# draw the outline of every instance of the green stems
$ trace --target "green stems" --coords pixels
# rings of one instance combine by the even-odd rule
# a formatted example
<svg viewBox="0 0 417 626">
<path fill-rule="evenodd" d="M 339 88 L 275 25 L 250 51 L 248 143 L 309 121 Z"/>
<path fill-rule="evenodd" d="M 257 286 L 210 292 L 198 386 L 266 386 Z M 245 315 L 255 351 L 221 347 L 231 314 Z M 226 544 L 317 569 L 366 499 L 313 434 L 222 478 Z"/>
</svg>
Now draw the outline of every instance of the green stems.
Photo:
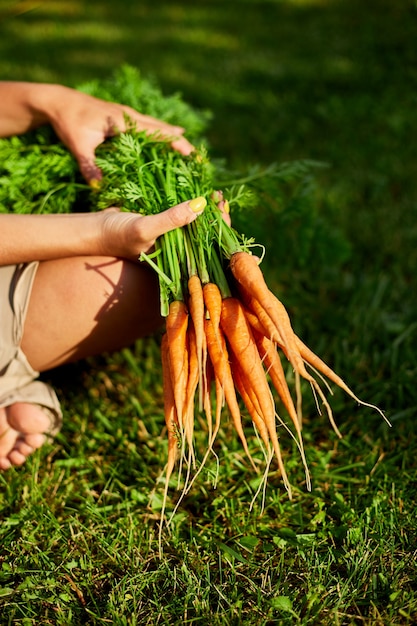
<svg viewBox="0 0 417 626">
<path fill-rule="evenodd" d="M 104 151 L 99 163 L 103 171 L 103 183 L 97 195 L 97 206 L 101 208 L 115 202 L 124 209 L 148 215 L 154 214 L 180 203 L 202 195 L 207 199 L 206 210 L 188 226 L 175 229 L 160 237 L 156 243 L 154 254 L 141 254 L 141 259 L 149 263 L 158 274 L 160 286 L 161 312 L 165 317 L 168 313 L 170 303 L 174 300 L 187 300 L 188 277 L 198 274 L 202 283 L 216 282 L 224 298 L 232 294 L 227 279 L 226 266 L 233 253 L 246 249 L 246 244 L 231 226 L 224 221 L 223 216 L 214 199 L 215 193 L 213 178 L 214 169 L 203 151 L 196 151 L 188 156 L 184 156 L 170 148 L 168 143 L 132 130 L 115 138 L 110 149 Z"/>
</svg>

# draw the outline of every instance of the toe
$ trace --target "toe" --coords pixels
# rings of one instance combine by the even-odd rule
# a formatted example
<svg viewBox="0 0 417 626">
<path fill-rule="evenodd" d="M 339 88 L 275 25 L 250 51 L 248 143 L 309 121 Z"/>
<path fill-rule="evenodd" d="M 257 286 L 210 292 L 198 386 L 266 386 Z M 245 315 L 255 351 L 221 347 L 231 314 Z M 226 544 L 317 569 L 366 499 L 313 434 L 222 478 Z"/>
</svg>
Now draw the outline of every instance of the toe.
<svg viewBox="0 0 417 626">
<path fill-rule="evenodd" d="M 20 435 L 16 440 L 6 457 L 0 459 L 0 470 L 4 470 L 8 469 L 12 466 L 21 466 L 34 451 L 42 446 L 46 439 L 45 435 L 39 433 L 39 434 Z"/>
<path fill-rule="evenodd" d="M 10 455 L 15 452 L 19 453 L 19 454 L 24 456 L 26 458 L 31 454 L 33 453 L 34 449 L 33 447 L 26 442 L 26 440 L 20 439 L 18 439 L 15 444 L 14 448 L 11 451 L 8 456 L 9 460 L 11 458 Z"/>
<path fill-rule="evenodd" d="M 11 428 L 6 419 L 1 419 L 4 417 L 1 413 L 4 409 L 0 409 L 0 453 L 0 459 L 7 457 L 8 452 L 13 448 L 16 440 L 17 434 L 15 430 Z"/>
<path fill-rule="evenodd" d="M 8 423 L 12 428 L 21 433 L 28 434 L 43 433 L 48 432 L 51 426 L 51 421 L 48 415 L 44 412 L 40 406 L 24 402 L 17 402 L 6 408 Z"/>
<path fill-rule="evenodd" d="M 8 458 L 4 457 L 0 458 L 0 470 L 4 471 L 10 469 L 11 466 L 12 468 L 12 464 Z"/>
<path fill-rule="evenodd" d="M 12 466 L 19 466 L 23 464 L 26 461 L 27 457 L 18 450 L 14 449 L 9 453 L 8 458 Z"/>
<path fill-rule="evenodd" d="M 44 434 L 39 433 L 35 433 L 33 434 L 29 434 L 24 436 L 24 440 L 27 445 L 33 449 L 31 450 L 35 450 L 41 447 L 45 442 L 47 438 Z"/>
</svg>

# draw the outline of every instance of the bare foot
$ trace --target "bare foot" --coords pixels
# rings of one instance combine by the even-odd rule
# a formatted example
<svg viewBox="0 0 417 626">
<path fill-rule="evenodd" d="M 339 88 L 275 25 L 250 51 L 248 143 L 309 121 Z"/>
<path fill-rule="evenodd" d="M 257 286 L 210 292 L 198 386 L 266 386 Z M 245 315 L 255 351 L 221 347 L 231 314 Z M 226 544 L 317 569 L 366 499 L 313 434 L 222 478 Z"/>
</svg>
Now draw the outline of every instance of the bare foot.
<svg viewBox="0 0 417 626">
<path fill-rule="evenodd" d="M 6 407 L 0 409 L 0 470 L 6 470 L 13 466 L 17 466 L 22 465 L 30 454 L 42 446 L 46 439 L 46 434 L 50 428 L 51 424 L 49 416 L 37 405 L 23 402 L 18 402 Z"/>
</svg>

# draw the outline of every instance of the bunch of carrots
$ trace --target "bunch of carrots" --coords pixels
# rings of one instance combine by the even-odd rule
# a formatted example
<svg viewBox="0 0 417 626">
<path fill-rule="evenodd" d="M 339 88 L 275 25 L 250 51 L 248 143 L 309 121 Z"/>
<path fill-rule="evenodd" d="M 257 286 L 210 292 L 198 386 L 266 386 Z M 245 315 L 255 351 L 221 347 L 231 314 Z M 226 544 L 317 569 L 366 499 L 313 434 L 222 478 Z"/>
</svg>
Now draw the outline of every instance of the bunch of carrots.
<svg viewBox="0 0 417 626">
<path fill-rule="evenodd" d="M 306 469 L 307 483 L 309 488 L 308 470 L 302 442 L 301 379 L 309 382 L 318 403 L 323 405 L 336 432 L 340 435 L 322 386 L 328 381 L 339 386 L 357 402 L 365 405 L 332 369 L 308 348 L 294 332 L 285 306 L 270 290 L 265 282 L 254 242 L 237 233 L 222 217 L 223 197 L 215 190 L 213 181 L 214 169 L 202 149 L 186 157 L 171 151 L 166 143 L 133 131 L 115 138 L 102 152 L 99 164 L 104 173 L 103 184 L 97 198 L 99 208 L 114 204 L 146 214 L 154 213 L 193 197 L 204 196 L 208 202 L 204 212 L 190 225 L 167 233 L 158 240 L 154 252 L 140 257 L 153 267 L 159 275 L 162 314 L 167 318 L 161 346 L 166 430 L 168 438 L 168 455 L 165 479 L 164 508 L 170 478 L 177 463 L 187 472 L 183 495 L 188 490 L 212 450 L 224 414 L 228 413 L 249 459 L 257 472 L 257 466 L 251 456 L 245 433 L 244 415 L 249 415 L 264 453 L 266 464 L 264 479 L 274 457 L 290 495 L 291 489 L 281 452 L 277 426 L 285 427 L 295 439 Z M 196 412 L 202 412 L 206 418 L 208 438 L 207 450 L 194 477 L 190 478 L 197 465 L 193 442 Z M 283 359 L 293 367 L 295 381 L 295 400 L 288 386 Z M 276 407 L 276 397 L 285 409 L 286 416 L 280 415 Z M 232 205 L 235 199 L 231 191 L 227 201 Z"/>
</svg>

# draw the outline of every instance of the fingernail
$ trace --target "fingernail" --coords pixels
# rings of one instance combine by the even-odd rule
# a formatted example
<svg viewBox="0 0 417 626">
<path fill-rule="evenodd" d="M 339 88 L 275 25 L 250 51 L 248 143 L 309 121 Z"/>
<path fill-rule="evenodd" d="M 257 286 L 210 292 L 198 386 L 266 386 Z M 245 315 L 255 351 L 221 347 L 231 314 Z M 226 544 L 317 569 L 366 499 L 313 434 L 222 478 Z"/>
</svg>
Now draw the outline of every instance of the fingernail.
<svg viewBox="0 0 417 626">
<path fill-rule="evenodd" d="M 206 206 L 207 203 L 205 198 L 203 197 L 198 197 L 194 199 L 192 199 L 189 203 L 190 207 L 193 212 L 198 213 L 202 212 Z"/>
<path fill-rule="evenodd" d="M 223 205 L 223 210 L 226 214 L 230 214 L 230 206 L 228 200 L 224 200 Z"/>
<path fill-rule="evenodd" d="M 93 190 L 97 190 L 99 189 L 101 185 L 101 181 L 98 179 L 92 179 L 89 181 L 89 185 Z"/>
</svg>

